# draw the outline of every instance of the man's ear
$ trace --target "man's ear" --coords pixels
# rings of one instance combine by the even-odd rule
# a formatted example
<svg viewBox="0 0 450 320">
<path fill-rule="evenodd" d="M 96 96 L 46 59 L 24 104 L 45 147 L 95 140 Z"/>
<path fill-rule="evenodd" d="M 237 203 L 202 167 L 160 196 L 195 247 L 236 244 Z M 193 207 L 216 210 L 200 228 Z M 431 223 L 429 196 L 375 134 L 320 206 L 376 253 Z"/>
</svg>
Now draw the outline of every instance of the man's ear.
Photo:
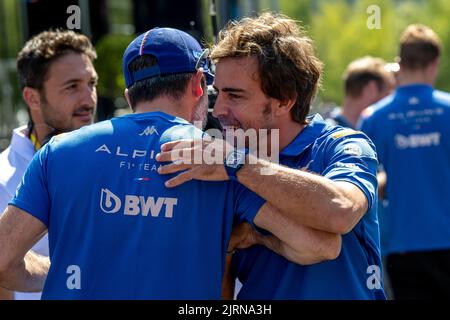
<svg viewBox="0 0 450 320">
<path fill-rule="evenodd" d="M 200 70 L 198 70 L 194 75 L 191 80 L 191 91 L 194 96 L 198 98 L 200 98 L 203 94 L 202 82 L 203 76 L 203 72 Z"/>
<path fill-rule="evenodd" d="M 429 64 L 428 68 L 433 76 L 436 77 L 438 72 L 440 61 L 439 57 L 437 58 Z"/>
<path fill-rule="evenodd" d="M 124 96 L 130 108 L 132 108 L 131 104 L 130 100 L 131 102 L 129 95 L 128 89 L 127 87 L 124 91 Z"/>
<path fill-rule="evenodd" d="M 22 96 L 24 101 L 28 106 L 31 110 L 40 110 L 41 106 L 41 99 L 39 91 L 33 88 L 29 87 L 25 87 L 22 92 Z"/>
<path fill-rule="evenodd" d="M 277 116 L 282 116 L 290 113 L 291 110 L 295 104 L 297 99 L 297 95 L 294 95 L 296 96 L 283 100 L 277 100 L 277 102 L 278 102 L 276 107 L 275 114 Z"/>
</svg>

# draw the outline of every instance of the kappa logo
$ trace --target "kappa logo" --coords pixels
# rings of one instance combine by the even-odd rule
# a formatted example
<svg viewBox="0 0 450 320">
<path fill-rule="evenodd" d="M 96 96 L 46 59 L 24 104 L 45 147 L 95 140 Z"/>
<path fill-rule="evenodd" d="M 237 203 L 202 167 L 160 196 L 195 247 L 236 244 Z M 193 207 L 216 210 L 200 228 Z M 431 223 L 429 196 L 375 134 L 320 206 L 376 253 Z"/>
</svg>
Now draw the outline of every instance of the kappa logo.
<svg viewBox="0 0 450 320">
<path fill-rule="evenodd" d="M 148 136 L 152 135 L 156 133 L 158 136 L 159 134 L 155 126 L 148 126 L 143 132 L 138 135 L 141 136 Z"/>
</svg>

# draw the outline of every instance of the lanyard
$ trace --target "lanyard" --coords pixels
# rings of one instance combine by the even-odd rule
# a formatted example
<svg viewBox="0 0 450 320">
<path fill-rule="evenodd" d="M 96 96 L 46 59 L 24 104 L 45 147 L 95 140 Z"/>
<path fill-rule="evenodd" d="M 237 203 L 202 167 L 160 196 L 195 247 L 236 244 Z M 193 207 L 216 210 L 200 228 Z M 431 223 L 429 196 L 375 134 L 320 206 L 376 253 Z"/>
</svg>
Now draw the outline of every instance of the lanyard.
<svg viewBox="0 0 450 320">
<path fill-rule="evenodd" d="M 31 132 L 29 136 L 31 141 L 32 142 L 35 149 L 35 151 L 39 150 L 41 146 L 41 145 L 34 134 L 32 133 Z"/>
</svg>

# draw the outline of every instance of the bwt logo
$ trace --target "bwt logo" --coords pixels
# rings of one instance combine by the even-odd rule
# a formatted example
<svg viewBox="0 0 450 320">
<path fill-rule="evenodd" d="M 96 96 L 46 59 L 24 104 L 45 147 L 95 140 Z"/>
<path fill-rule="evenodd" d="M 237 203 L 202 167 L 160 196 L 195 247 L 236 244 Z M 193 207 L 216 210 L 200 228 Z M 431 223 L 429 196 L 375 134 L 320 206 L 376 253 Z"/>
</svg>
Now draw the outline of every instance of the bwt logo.
<svg viewBox="0 0 450 320">
<path fill-rule="evenodd" d="M 164 210 L 164 218 L 173 218 L 173 214 L 174 206 L 177 206 L 178 199 L 174 198 L 160 197 L 157 198 L 149 196 L 148 197 L 132 195 L 126 195 L 123 201 L 116 195 L 108 189 L 102 188 L 101 190 L 100 207 L 103 212 L 109 214 L 115 214 L 120 212 L 125 215 L 134 216 L 141 215 L 145 217 L 149 214 L 153 217 L 159 217 L 160 213 Z M 123 211 L 121 211 L 123 206 Z"/>
<path fill-rule="evenodd" d="M 440 145 L 440 141 L 441 135 L 439 132 L 431 132 L 433 133 L 421 134 L 413 134 L 405 136 L 398 134 L 395 135 L 395 144 L 398 149 L 407 149 L 412 148 L 410 149 L 430 147 L 435 147 Z"/>
</svg>

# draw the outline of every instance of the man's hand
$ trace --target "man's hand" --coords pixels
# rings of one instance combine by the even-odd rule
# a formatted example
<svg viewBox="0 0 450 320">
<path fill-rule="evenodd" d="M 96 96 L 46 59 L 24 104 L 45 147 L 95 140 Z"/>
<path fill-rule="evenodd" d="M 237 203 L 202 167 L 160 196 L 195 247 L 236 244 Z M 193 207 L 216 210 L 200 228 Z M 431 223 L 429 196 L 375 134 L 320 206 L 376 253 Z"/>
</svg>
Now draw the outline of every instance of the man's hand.
<svg viewBox="0 0 450 320">
<path fill-rule="evenodd" d="M 161 146 L 161 152 L 156 156 L 156 160 L 160 162 L 172 162 L 171 164 L 161 165 L 158 171 L 161 174 L 170 174 L 184 171 L 166 182 L 166 187 L 175 187 L 193 179 L 208 181 L 219 181 L 230 180 L 224 167 L 224 159 L 227 154 L 233 150 L 232 146 L 220 139 L 204 139 L 202 140 L 186 140 L 174 141 L 166 143 Z"/>
<path fill-rule="evenodd" d="M 228 247 L 228 252 L 232 252 L 237 249 L 244 249 L 249 247 L 260 242 L 259 239 L 259 235 L 256 230 L 255 231 L 249 223 L 243 222 L 233 228 L 230 240 Z"/>
</svg>

